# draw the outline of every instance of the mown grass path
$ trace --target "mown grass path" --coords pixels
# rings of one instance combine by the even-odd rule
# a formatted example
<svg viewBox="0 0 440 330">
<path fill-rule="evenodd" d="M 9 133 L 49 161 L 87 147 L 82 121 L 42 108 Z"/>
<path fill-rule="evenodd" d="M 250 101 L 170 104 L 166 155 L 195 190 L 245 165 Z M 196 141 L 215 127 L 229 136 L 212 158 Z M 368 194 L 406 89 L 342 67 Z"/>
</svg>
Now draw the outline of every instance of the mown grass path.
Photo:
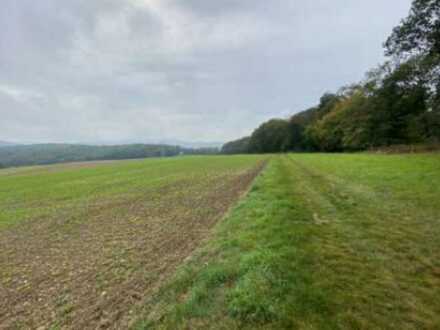
<svg viewBox="0 0 440 330">
<path fill-rule="evenodd" d="M 218 225 L 214 237 L 177 274 L 174 279 L 145 308 L 136 328 L 256 329 L 435 329 L 440 327 L 440 154 L 387 156 L 381 155 L 304 155 L 274 156 L 265 171 L 256 181 L 247 197 Z"/>
</svg>

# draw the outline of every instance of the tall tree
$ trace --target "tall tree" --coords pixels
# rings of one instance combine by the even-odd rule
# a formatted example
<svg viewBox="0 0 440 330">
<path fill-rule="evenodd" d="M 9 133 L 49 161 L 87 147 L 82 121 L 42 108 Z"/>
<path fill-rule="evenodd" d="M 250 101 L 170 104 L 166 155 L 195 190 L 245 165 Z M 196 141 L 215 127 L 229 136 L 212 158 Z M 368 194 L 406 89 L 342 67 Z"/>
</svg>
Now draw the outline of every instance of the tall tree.
<svg viewBox="0 0 440 330">
<path fill-rule="evenodd" d="M 243 138 L 225 143 L 220 151 L 224 154 L 244 154 L 249 152 L 249 145 L 250 137 L 245 137 Z"/>
<path fill-rule="evenodd" d="M 393 32 L 385 44 L 386 50 L 386 54 L 393 57 L 398 62 L 404 62 L 408 60 L 417 58 L 421 72 L 421 77 L 432 92 L 431 99 L 434 110 L 440 111 L 440 10 L 440 0 L 414 0 L 412 6 L 409 16 L 398 26 L 394 28 Z"/>
<path fill-rule="evenodd" d="M 415 54 L 422 54 L 426 56 L 433 56 L 437 57 L 440 53 L 440 0 L 414 0 L 412 6 L 409 16 L 398 26 L 393 29 L 393 33 L 388 39 L 385 44 L 388 56 L 397 56 L 402 57 L 407 56 L 411 56 Z"/>
<path fill-rule="evenodd" d="M 288 150 L 289 146 L 289 136 L 290 138 L 289 129 L 289 124 L 286 120 L 278 119 L 273 119 L 263 124 L 252 133 L 249 144 L 250 152 L 259 153 L 270 153 L 283 152 Z"/>
</svg>

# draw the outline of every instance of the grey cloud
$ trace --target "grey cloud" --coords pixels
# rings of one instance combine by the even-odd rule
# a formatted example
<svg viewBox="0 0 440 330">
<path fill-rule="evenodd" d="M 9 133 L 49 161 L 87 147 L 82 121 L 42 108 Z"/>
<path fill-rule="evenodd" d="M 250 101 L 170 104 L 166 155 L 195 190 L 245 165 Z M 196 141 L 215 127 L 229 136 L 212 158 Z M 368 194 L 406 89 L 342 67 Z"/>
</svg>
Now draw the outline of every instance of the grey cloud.
<svg viewBox="0 0 440 330">
<path fill-rule="evenodd" d="M 381 44 L 394 26 L 409 10 L 411 0 L 369 1 L 241 0 L 208 1 L 204 0 L 104 0 L 100 1 L 78 0 L 3 0 L 0 12 L 0 140 L 72 142 L 91 141 L 141 141 L 171 139 L 202 140 L 226 140 L 247 134 L 263 120 L 300 111 L 314 104 L 322 93 L 361 79 L 364 72 L 384 59 Z"/>
</svg>

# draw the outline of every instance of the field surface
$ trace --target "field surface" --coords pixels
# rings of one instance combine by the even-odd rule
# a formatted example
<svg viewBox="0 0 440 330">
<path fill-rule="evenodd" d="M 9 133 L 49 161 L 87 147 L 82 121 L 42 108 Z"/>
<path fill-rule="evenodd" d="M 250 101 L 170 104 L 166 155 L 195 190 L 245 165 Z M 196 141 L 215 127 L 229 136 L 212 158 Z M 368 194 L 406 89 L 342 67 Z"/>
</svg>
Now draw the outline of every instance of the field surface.
<svg viewBox="0 0 440 330">
<path fill-rule="evenodd" d="M 2 170 L 0 176 L 0 329 L 94 329 L 98 328 L 169 329 L 440 329 L 440 154 L 397 155 L 351 154 L 292 154 L 262 157 L 254 156 L 195 157 L 114 162 L 84 163 Z"/>
<path fill-rule="evenodd" d="M 243 194 L 262 167 L 262 158 L 254 156 L 220 157 L 195 157 L 133 161 L 82 163 L 0 170 L 0 329 L 47 329 L 70 328 L 81 329 L 110 328 L 119 329 L 128 327 L 135 316 L 138 305 L 153 294 L 174 271 L 210 234 L 210 230 L 235 201 Z"/>
<path fill-rule="evenodd" d="M 216 228 L 212 237 L 176 274 L 144 308 L 136 325 L 137 329 L 440 329 L 440 154 L 412 155 L 375 155 L 367 154 L 351 155 L 297 154 L 291 155 L 273 156 L 263 173 L 256 179 L 249 193 Z"/>
</svg>

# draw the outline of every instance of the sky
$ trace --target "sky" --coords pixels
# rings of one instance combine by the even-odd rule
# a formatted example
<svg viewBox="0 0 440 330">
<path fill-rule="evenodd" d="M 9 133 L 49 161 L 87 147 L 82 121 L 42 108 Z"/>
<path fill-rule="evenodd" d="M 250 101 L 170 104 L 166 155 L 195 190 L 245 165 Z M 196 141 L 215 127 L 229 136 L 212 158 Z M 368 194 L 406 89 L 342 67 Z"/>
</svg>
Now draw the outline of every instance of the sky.
<svg viewBox="0 0 440 330">
<path fill-rule="evenodd" d="M 409 13 L 411 0 L 216 0 L 2 0 L 0 6 L 0 140 L 17 142 L 120 143 L 169 141 L 209 141 L 222 142 L 248 135 L 265 120 L 276 117 L 284 118 L 315 105 L 323 93 L 337 90 L 342 86 L 361 80 L 366 72 L 384 60 L 382 45 L 394 26 Z"/>
</svg>

